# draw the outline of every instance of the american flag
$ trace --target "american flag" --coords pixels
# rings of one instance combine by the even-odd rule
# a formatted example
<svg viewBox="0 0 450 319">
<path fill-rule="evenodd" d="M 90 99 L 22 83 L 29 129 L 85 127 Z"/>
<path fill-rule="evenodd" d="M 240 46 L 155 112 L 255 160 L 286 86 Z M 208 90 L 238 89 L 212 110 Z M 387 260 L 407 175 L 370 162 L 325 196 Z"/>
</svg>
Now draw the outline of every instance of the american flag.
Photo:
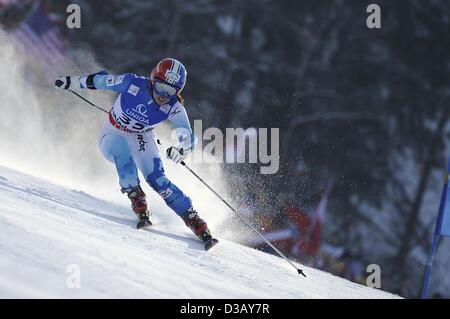
<svg viewBox="0 0 450 319">
<path fill-rule="evenodd" d="M 64 67 L 64 59 L 63 55 L 65 50 L 64 40 L 57 26 L 50 20 L 49 16 L 43 9 L 40 3 L 36 2 L 23 22 L 14 30 L 12 35 L 16 41 L 23 49 L 31 60 L 38 63 L 44 67 L 46 72 L 50 76 L 58 74 Z"/>
</svg>

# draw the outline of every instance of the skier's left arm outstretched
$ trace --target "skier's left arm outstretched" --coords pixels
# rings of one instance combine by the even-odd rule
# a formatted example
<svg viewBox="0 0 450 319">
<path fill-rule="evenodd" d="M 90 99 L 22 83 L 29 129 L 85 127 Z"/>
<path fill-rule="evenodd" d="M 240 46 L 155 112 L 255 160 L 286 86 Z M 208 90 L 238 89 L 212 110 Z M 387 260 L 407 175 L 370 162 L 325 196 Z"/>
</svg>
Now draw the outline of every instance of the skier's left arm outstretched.
<svg viewBox="0 0 450 319">
<path fill-rule="evenodd" d="M 55 87 L 60 89 L 71 90 L 88 89 L 95 90 L 97 89 L 114 91 L 120 93 L 124 92 L 129 86 L 132 79 L 135 75 L 128 73 L 113 75 L 109 74 L 105 71 L 101 71 L 93 74 L 88 75 L 74 76 L 63 76 L 58 78 L 55 83 Z"/>
<path fill-rule="evenodd" d="M 120 93 L 126 91 L 129 86 L 134 74 L 128 73 L 117 75 L 111 75 L 104 71 L 92 74 L 79 76 L 64 76 L 57 79 L 55 83 L 56 88 L 68 90 L 91 89 L 96 89 L 111 90 Z M 183 105 L 177 101 L 172 107 L 168 118 L 172 124 L 179 144 L 169 147 L 166 151 L 167 157 L 177 163 L 179 163 L 189 156 L 195 146 L 197 141 L 195 136 L 192 131 L 186 111 Z"/>
<path fill-rule="evenodd" d="M 170 112 L 169 119 L 171 123 L 174 130 L 172 134 L 175 134 L 178 141 L 178 145 L 169 147 L 166 151 L 167 158 L 172 159 L 175 163 L 179 163 L 189 156 L 196 144 L 197 140 L 196 136 L 193 133 L 189 121 L 187 113 L 184 107 L 181 103 L 177 102 L 172 108 Z"/>
</svg>

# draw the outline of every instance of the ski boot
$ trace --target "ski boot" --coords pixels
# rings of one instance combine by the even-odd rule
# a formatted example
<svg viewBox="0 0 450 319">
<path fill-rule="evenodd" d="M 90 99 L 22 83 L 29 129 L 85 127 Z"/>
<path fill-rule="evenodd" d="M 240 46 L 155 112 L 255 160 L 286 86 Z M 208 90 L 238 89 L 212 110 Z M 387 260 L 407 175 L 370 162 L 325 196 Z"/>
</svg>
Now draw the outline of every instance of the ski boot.
<svg viewBox="0 0 450 319">
<path fill-rule="evenodd" d="M 183 219 L 187 227 L 189 227 L 193 232 L 204 244 L 205 250 L 208 250 L 218 243 L 218 240 L 212 237 L 207 225 L 205 221 L 199 217 L 198 213 L 191 207 L 188 211 L 186 215 Z"/>
<path fill-rule="evenodd" d="M 134 212 L 139 220 L 136 227 L 139 229 L 152 224 L 150 220 L 150 213 L 147 206 L 146 198 L 145 194 L 139 185 L 137 186 L 125 191 L 132 204 L 132 208 Z"/>
</svg>

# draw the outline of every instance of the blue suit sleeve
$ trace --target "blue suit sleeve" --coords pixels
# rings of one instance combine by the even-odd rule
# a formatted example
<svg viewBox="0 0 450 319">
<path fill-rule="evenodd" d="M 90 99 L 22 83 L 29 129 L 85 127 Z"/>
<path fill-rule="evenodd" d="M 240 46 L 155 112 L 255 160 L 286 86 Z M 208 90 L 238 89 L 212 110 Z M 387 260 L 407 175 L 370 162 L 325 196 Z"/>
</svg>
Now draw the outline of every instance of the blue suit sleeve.
<svg viewBox="0 0 450 319">
<path fill-rule="evenodd" d="M 178 138 L 179 144 L 183 149 L 193 149 L 197 143 L 197 137 L 193 134 L 186 111 L 184 107 L 181 103 L 177 102 L 172 108 L 169 117 L 171 123 L 176 132 Z"/>
<path fill-rule="evenodd" d="M 109 90 L 121 93 L 127 90 L 131 83 L 132 78 L 132 74 L 110 75 L 106 75 L 96 74 L 93 79 L 93 83 L 96 89 Z"/>
<path fill-rule="evenodd" d="M 115 75 L 108 74 L 105 70 L 91 75 L 79 76 L 80 89 L 94 89 L 109 90 L 121 93 L 127 90 L 131 83 L 131 81 L 134 75 L 130 73 Z"/>
</svg>

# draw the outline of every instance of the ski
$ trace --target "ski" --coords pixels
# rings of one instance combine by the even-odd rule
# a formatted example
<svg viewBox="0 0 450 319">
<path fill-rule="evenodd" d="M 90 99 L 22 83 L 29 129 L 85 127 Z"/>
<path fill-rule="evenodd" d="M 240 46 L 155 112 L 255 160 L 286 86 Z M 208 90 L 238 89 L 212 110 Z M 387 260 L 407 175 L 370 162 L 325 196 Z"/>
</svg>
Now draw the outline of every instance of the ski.
<svg viewBox="0 0 450 319">
<path fill-rule="evenodd" d="M 136 227 L 137 229 L 141 229 L 145 227 L 153 225 L 151 224 L 153 223 L 149 220 L 141 220 L 137 223 Z"/>
<path fill-rule="evenodd" d="M 209 250 L 219 242 L 217 239 L 213 238 L 210 239 L 204 243 L 204 247 L 207 252 Z"/>
</svg>

